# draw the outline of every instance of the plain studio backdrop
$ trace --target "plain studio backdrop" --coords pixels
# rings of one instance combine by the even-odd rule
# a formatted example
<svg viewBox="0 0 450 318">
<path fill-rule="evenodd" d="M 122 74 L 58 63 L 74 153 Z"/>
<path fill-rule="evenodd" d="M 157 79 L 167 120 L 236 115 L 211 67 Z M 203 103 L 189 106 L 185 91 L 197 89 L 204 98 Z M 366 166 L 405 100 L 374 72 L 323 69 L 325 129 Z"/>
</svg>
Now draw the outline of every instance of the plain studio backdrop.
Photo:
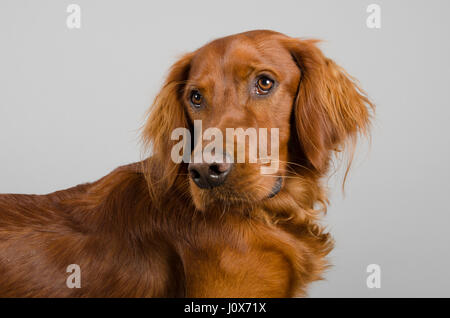
<svg viewBox="0 0 450 318">
<path fill-rule="evenodd" d="M 181 54 L 193 50 L 215 38 L 254 29 L 272 29 L 292 36 L 322 39 L 321 49 L 357 79 L 378 107 L 370 147 L 364 144 L 360 147 L 343 195 L 341 189 L 342 171 L 329 180 L 331 204 L 323 221 L 336 240 L 336 246 L 329 258 L 333 265 L 324 275 L 325 280 L 311 284 L 309 297 L 383 297 L 450 296 L 450 213 L 449 209 L 450 191 L 450 105 L 449 101 L 450 47 L 450 1 L 297 1 L 194 1 L 29 0 L 0 0 L 0 193 L 47 193 L 100 178 L 118 166 L 140 160 L 139 130 L 146 111 L 160 87 L 169 67 Z M 73 3 L 81 7 L 81 29 L 69 29 L 66 24 L 68 6 Z M 366 23 L 368 5 L 375 3 L 381 7 L 381 28 L 369 28 Z M 381 269 L 381 288 L 367 288 L 368 264 L 378 264 Z"/>
</svg>

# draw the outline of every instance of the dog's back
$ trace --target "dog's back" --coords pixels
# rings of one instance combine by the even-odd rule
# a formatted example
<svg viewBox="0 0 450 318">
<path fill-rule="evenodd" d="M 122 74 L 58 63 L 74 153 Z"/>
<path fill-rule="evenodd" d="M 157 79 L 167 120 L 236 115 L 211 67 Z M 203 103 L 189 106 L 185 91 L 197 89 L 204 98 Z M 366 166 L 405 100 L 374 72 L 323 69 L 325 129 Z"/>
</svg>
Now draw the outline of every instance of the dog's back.
<svg viewBox="0 0 450 318">
<path fill-rule="evenodd" d="M 44 195 L 4 194 L 0 196 L 0 296 L 6 297 L 73 296 L 178 296 L 180 288 L 175 283 L 181 280 L 170 277 L 179 273 L 172 248 L 165 243 L 156 231 L 146 233 L 147 237 L 129 237 L 137 233 L 137 229 L 151 211 L 145 178 L 139 171 L 137 163 L 117 169 L 99 181 Z M 69 288 L 66 282 L 71 273 L 66 270 L 72 263 L 81 267 L 81 288 Z"/>
</svg>

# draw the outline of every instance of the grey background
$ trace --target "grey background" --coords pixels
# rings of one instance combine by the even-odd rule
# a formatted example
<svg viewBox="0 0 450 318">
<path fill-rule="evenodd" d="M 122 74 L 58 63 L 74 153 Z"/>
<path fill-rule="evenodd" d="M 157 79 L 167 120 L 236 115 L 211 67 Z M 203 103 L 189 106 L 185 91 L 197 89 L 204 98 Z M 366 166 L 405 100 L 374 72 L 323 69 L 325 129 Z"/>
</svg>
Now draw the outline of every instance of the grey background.
<svg viewBox="0 0 450 318">
<path fill-rule="evenodd" d="M 378 107 L 371 147 L 362 146 L 347 183 L 345 197 L 340 190 L 340 173 L 330 178 L 331 206 L 324 220 L 337 242 L 330 259 L 334 265 L 325 275 L 326 280 L 311 285 L 310 297 L 382 297 L 450 296 L 449 210 L 450 114 L 449 106 L 450 36 L 450 1 L 264 1 L 128 1 L 94 0 L 48 1 L 0 0 L 0 193 L 46 193 L 99 178 L 120 165 L 139 160 L 138 129 L 143 122 L 144 114 L 160 86 L 168 68 L 180 54 L 194 49 L 215 38 L 252 29 L 273 29 L 292 36 L 313 37 L 325 40 L 321 47 L 328 56 L 334 59 L 358 79 Z M 66 6 L 71 3 L 80 4 L 82 11 L 82 29 L 69 30 L 66 26 Z M 372 263 L 381 265 L 381 289 L 366 288 L 366 266 Z M 381 4 L 382 29 L 368 29 L 366 8 L 371 3 Z"/>
</svg>

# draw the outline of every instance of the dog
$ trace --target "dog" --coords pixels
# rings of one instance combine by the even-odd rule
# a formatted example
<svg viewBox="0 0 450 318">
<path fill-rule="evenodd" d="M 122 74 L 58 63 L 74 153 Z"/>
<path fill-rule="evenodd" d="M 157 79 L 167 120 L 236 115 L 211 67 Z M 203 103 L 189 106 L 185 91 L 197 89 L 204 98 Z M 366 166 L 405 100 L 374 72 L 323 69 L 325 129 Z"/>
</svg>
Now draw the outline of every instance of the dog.
<svg viewBox="0 0 450 318">
<path fill-rule="evenodd" d="M 307 295 L 307 284 L 322 278 L 323 271 L 329 266 L 326 257 L 333 247 L 333 239 L 318 222 L 328 203 L 324 182 L 334 155 L 352 147 L 360 136 L 368 135 L 374 106 L 352 77 L 319 49 L 316 40 L 293 38 L 270 30 L 256 30 L 217 39 L 194 51 L 183 56 L 172 66 L 160 92 L 155 99 L 142 130 L 143 144 L 153 153 L 142 161 L 118 168 L 98 181 L 45 195 L 0 194 L 0 297 L 299 297 Z M 261 161 L 236 163 L 230 160 L 207 162 L 174 162 L 171 157 L 178 142 L 172 135 L 175 129 L 183 128 L 191 132 L 195 121 L 201 121 L 203 128 L 214 128 L 223 133 L 228 128 L 278 129 L 278 173 L 262 174 L 260 168 L 268 164 Z M 71 263 L 79 267 L 79 286 L 70 286 L 68 267 Z M 234 157 L 236 150 L 214 153 L 220 156 Z M 192 145 L 198 146 L 198 140 L 192 140 Z"/>
</svg>

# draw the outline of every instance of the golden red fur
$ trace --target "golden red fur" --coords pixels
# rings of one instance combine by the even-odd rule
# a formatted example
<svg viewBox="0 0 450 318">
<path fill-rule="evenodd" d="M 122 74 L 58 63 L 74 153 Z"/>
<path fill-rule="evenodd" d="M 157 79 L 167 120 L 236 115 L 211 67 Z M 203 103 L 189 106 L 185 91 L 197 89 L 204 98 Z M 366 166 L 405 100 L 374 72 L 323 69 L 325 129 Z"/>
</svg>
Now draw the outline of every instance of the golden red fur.
<svg viewBox="0 0 450 318">
<path fill-rule="evenodd" d="M 359 134 L 368 132 L 372 104 L 345 71 L 323 55 L 316 45 L 316 41 L 295 39 L 272 31 L 252 31 L 216 40 L 181 58 L 173 67 L 149 114 L 143 133 L 144 144 L 152 147 L 153 155 L 141 162 L 121 167 L 98 181 L 46 195 L 0 195 L 0 296 L 122 297 L 289 297 L 305 295 L 307 284 L 319 279 L 327 264 L 325 257 L 333 247 L 332 240 L 319 224 L 318 219 L 328 200 L 321 180 L 327 174 L 330 160 L 335 151 L 341 151 L 348 142 L 353 144 Z M 192 120 L 202 120 L 205 127 L 280 128 L 280 168 L 277 177 L 282 177 L 281 191 L 273 197 L 268 196 L 277 178 L 259 173 L 260 164 L 235 164 L 224 185 L 213 189 L 199 189 L 189 177 L 186 163 L 176 164 L 170 160 L 170 152 L 176 141 L 171 140 L 171 132 L 178 127 L 192 128 Z M 276 81 L 274 92 L 263 98 L 252 96 L 251 82 L 261 72 L 269 73 Z M 81 288 L 69 289 L 66 285 L 68 264 L 79 264 L 81 269 Z M 208 104 L 199 111 L 191 108 L 187 100 L 193 87 L 201 90 Z"/>
</svg>

